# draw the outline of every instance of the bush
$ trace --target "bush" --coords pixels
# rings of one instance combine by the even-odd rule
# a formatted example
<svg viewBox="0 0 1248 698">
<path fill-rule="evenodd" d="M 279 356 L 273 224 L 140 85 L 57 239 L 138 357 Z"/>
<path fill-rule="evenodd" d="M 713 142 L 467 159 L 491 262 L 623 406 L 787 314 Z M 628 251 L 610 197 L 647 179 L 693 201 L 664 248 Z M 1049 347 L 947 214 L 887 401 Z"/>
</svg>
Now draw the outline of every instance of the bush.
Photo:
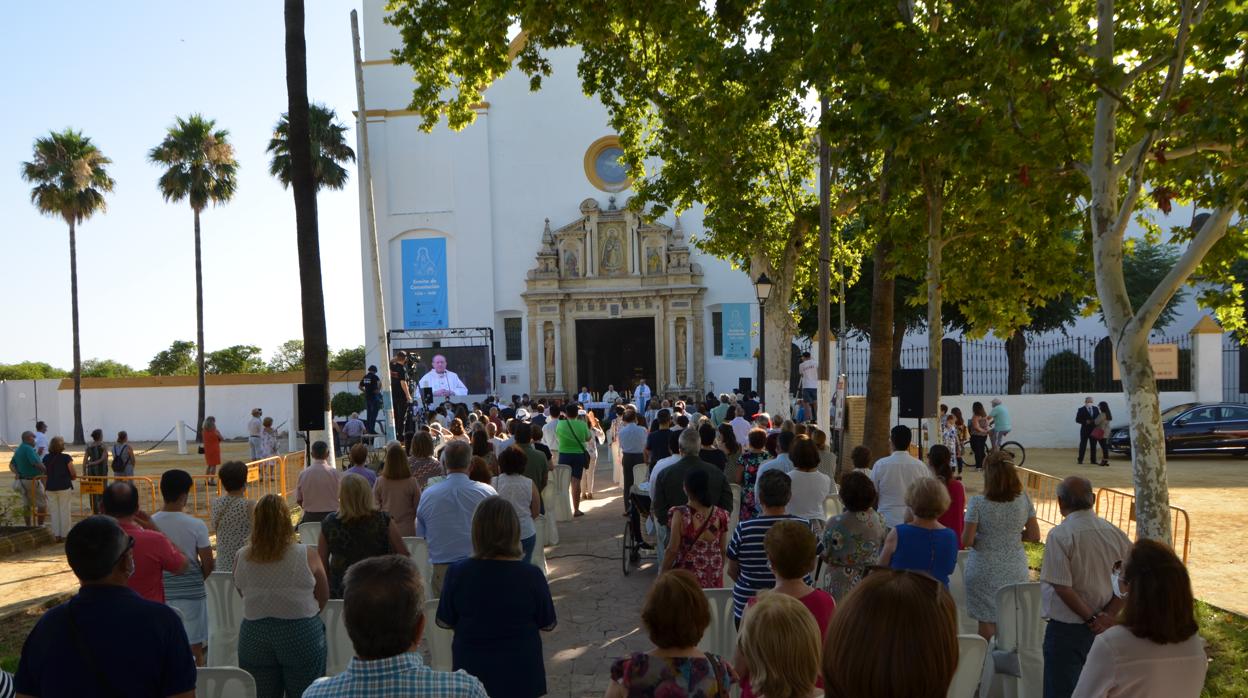
<svg viewBox="0 0 1248 698">
<path fill-rule="evenodd" d="M 1043 366 L 1040 379 L 1043 390 L 1046 394 L 1077 393 L 1092 390 L 1094 385 L 1094 372 L 1089 362 L 1072 351 L 1066 350 L 1050 356 Z"/>
<path fill-rule="evenodd" d="M 362 413 L 366 408 L 366 403 L 363 395 L 343 391 L 334 395 L 331 400 L 331 410 L 334 415 L 340 415 L 344 416 L 356 412 Z"/>
</svg>

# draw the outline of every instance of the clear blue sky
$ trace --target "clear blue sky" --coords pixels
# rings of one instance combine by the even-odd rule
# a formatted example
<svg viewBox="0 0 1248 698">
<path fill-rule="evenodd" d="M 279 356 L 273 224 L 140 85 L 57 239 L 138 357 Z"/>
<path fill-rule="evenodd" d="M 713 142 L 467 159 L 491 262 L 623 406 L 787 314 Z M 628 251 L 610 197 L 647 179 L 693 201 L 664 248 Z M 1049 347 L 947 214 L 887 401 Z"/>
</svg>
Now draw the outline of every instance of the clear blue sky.
<svg viewBox="0 0 1248 698">
<path fill-rule="evenodd" d="M 280 342 L 302 336 L 292 196 L 267 174 L 266 146 L 276 120 L 286 109 L 283 2 L 231 0 L 202 4 L 128 0 L 124 2 L 60 0 L 12 4 L 0 26 L 0 92 L 4 115 L 0 136 L 0 296 L 3 300 L 0 363 L 39 359 L 69 369 L 72 357 L 67 226 L 60 220 L 39 215 L 29 201 L 29 186 L 20 177 L 20 162 L 30 159 L 34 138 L 68 126 L 83 130 L 113 161 L 109 171 L 118 183 L 105 211 L 78 227 L 78 255 L 82 358 L 113 358 L 139 368 L 174 339 L 195 339 L 195 309 L 192 216 L 188 204 L 166 204 L 155 187 L 159 172 L 145 157 L 177 115 L 200 112 L 230 131 L 240 165 L 238 194 L 228 205 L 207 209 L 202 216 L 206 349 L 255 343 L 269 356 Z M 318 200 L 330 348 L 364 344 L 356 169 L 352 165 L 349 186 L 341 192 L 323 191 Z M 336 109 L 355 148 L 355 98 L 349 13 L 360 0 L 307 0 L 307 37 L 309 96 Z"/>
</svg>

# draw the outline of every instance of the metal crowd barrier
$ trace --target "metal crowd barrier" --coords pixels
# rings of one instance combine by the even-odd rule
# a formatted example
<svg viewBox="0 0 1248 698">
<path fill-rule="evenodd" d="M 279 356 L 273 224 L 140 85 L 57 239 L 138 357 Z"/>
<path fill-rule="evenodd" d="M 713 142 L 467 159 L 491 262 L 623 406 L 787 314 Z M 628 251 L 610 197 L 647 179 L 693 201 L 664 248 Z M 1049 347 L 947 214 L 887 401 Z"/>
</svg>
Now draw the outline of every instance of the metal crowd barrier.
<svg viewBox="0 0 1248 698">
<path fill-rule="evenodd" d="M 1055 490 L 1062 479 L 1024 468 L 1018 468 L 1024 488 L 1036 509 L 1037 519 L 1051 525 L 1058 525 L 1062 519 Z M 1095 513 L 1119 528 L 1133 540 L 1136 536 L 1135 498 L 1133 494 L 1110 488 L 1096 488 Z M 1171 504 L 1172 547 L 1187 563 L 1191 543 L 1190 518 L 1187 511 Z"/>
<path fill-rule="evenodd" d="M 290 497 L 305 462 L 305 452 L 299 451 L 246 463 L 249 469 L 244 497 L 251 500 L 257 500 L 268 494 Z M 159 476 L 117 476 L 110 474 L 106 476 L 80 476 L 75 483 L 77 493 L 76 504 L 71 514 L 73 519 L 81 519 L 94 513 L 99 497 L 110 482 L 131 481 L 139 491 L 140 509 L 150 514 L 161 509 L 164 503 L 159 491 Z M 184 512 L 203 520 L 211 526 L 211 505 L 213 500 L 225 493 L 218 475 L 192 474 L 193 487 L 188 497 Z M 32 479 L 32 502 L 34 484 Z"/>
</svg>

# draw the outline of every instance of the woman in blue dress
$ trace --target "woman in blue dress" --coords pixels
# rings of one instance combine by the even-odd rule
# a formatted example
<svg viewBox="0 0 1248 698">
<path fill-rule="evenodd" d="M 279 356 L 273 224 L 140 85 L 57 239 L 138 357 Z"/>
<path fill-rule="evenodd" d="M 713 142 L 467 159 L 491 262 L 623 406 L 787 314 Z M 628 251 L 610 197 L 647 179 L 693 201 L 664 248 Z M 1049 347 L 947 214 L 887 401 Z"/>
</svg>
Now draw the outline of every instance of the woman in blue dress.
<svg viewBox="0 0 1248 698">
<path fill-rule="evenodd" d="M 438 626 L 453 629 L 452 660 L 454 670 L 462 669 L 481 680 L 491 698 L 534 698 L 547 693 L 540 631 L 551 631 L 556 625 L 555 609 L 546 578 L 539 568 L 524 562 L 520 539 L 520 525 L 513 506 L 501 497 L 491 496 L 479 504 L 473 517 L 472 534 L 474 556 L 451 565 L 447 572 L 436 616 Z"/>
<path fill-rule="evenodd" d="M 924 477 L 911 484 L 907 491 L 906 503 L 914 517 L 909 521 L 891 530 L 885 539 L 878 563 L 882 567 L 920 572 L 936 579 L 948 587 L 950 575 L 956 567 L 959 542 L 954 531 L 940 524 L 938 518 L 950 507 L 950 497 L 945 484 L 936 478 Z"/>
</svg>

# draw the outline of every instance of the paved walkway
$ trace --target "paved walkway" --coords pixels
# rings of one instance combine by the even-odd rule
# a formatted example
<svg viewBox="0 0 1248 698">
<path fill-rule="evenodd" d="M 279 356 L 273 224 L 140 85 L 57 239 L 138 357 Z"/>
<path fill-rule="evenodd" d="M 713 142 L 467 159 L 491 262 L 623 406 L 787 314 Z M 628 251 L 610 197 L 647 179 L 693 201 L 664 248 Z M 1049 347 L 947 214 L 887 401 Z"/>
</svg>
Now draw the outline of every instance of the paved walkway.
<svg viewBox="0 0 1248 698">
<path fill-rule="evenodd" d="M 548 577 L 558 616 L 558 627 L 543 637 L 547 674 L 548 695 L 560 698 L 603 695 L 608 685 L 610 664 L 614 659 L 635 651 L 645 651 L 652 647 L 640 624 L 640 611 L 644 597 L 655 577 L 654 557 L 643 558 L 642 565 L 625 578 L 620 567 L 621 539 L 625 521 L 620 487 L 611 483 L 609 462 L 605 457 L 597 475 L 595 499 L 581 502 L 585 516 L 559 525 L 560 544 L 547 548 Z"/>
</svg>

